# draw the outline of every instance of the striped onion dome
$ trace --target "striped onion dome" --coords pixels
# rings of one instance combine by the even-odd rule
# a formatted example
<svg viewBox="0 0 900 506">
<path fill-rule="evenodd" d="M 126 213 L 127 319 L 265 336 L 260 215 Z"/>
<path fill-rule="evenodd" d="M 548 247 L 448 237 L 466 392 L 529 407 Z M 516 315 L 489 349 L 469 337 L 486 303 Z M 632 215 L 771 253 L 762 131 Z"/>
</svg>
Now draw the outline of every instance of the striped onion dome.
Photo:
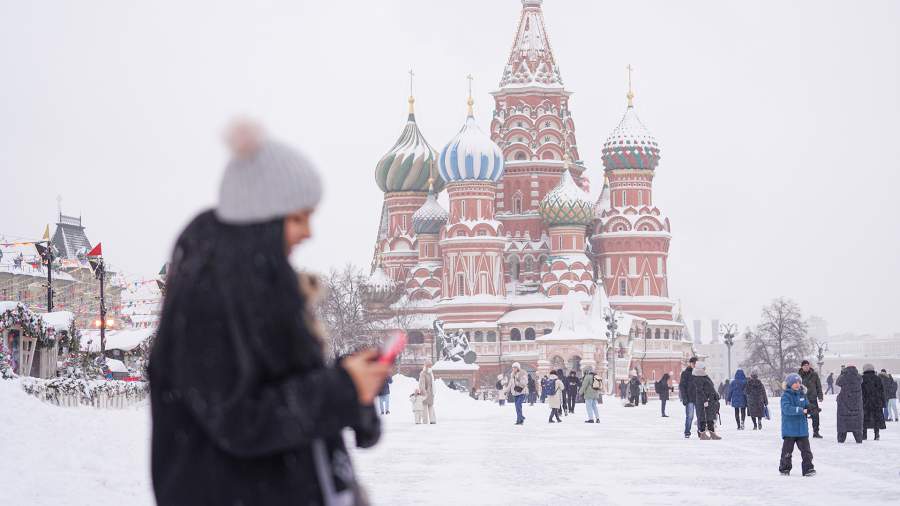
<svg viewBox="0 0 900 506">
<path fill-rule="evenodd" d="M 477 126 L 472 109 L 473 101 L 469 98 L 469 112 L 464 125 L 457 135 L 443 148 L 439 160 L 440 175 L 447 183 L 457 181 L 483 181 L 498 182 L 502 175 L 504 168 L 502 150 Z"/>
<path fill-rule="evenodd" d="M 428 190 L 428 181 L 437 157 L 437 152 L 427 142 L 418 127 L 415 118 L 413 105 L 415 100 L 410 96 L 408 121 L 395 145 L 381 158 L 376 167 L 375 177 L 379 188 L 384 192 L 401 192 L 405 191 L 424 192 Z M 444 187 L 444 182 L 438 178 L 435 182 L 435 190 L 439 192 Z"/>
<path fill-rule="evenodd" d="M 565 170 L 559 184 L 549 192 L 541 201 L 539 206 L 542 219 L 548 226 L 565 225 L 588 225 L 594 218 L 593 205 L 587 193 L 582 190 L 575 182 L 569 170 Z"/>
<path fill-rule="evenodd" d="M 438 234 L 443 226 L 447 221 L 449 217 L 449 213 L 438 203 L 433 191 L 430 191 L 425 203 L 413 214 L 412 219 L 413 228 L 416 234 Z"/>
<path fill-rule="evenodd" d="M 629 105 L 621 121 L 609 136 L 603 145 L 602 152 L 602 161 L 606 170 L 623 169 L 656 169 L 660 156 L 660 151 L 656 140 L 639 119 L 632 105 Z"/>
</svg>

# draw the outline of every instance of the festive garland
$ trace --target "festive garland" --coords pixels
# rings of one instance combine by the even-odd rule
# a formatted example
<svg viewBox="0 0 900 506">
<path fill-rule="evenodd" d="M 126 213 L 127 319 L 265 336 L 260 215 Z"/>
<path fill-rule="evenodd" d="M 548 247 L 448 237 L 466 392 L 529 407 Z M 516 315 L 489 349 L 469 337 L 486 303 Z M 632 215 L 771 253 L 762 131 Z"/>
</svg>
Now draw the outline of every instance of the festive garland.
<svg viewBox="0 0 900 506">
<path fill-rule="evenodd" d="M 109 398 L 123 396 L 130 402 L 143 400 L 149 392 L 149 384 L 145 382 L 131 382 L 108 380 L 89 380 L 73 377 L 44 380 L 32 378 L 23 379 L 22 387 L 25 392 L 42 400 L 58 404 L 62 397 L 76 397 L 80 404 L 90 404 L 101 396 L 105 396 Z"/>
<path fill-rule="evenodd" d="M 0 314 L 0 330 L 16 326 L 21 327 L 23 333 L 27 336 L 36 338 L 38 347 L 52 347 L 55 342 L 55 338 L 48 336 L 43 319 L 30 311 L 21 304 L 17 304 L 15 308 L 9 309 Z"/>
</svg>

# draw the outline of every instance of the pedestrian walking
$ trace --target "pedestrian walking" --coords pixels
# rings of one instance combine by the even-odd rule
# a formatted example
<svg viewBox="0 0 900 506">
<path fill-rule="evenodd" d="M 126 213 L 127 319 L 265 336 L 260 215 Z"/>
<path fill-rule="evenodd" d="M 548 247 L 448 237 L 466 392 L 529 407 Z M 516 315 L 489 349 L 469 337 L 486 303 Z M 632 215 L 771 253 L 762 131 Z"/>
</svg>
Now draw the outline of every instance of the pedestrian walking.
<svg viewBox="0 0 900 506">
<path fill-rule="evenodd" d="M 575 370 L 571 370 L 568 377 L 567 386 L 567 399 L 568 403 L 567 410 L 569 414 L 574 414 L 574 410 L 581 384 L 581 380 L 579 379 Z"/>
<path fill-rule="evenodd" d="M 383 386 L 379 394 L 378 399 L 378 407 L 381 415 L 390 414 L 390 386 L 393 382 L 392 377 L 388 377 Z"/>
<path fill-rule="evenodd" d="M 655 390 L 661 402 L 661 417 L 669 417 L 666 413 L 666 406 L 669 396 L 669 386 L 668 382 L 670 377 L 669 373 L 664 373 L 660 380 L 655 383 Z"/>
<path fill-rule="evenodd" d="M 842 367 L 842 371 L 835 383 L 840 389 L 837 398 L 837 438 L 839 443 L 845 442 L 848 433 L 852 434 L 857 443 L 862 443 L 863 437 L 864 416 L 862 386 L 862 379 L 855 366 L 851 365 L 846 367 Z"/>
<path fill-rule="evenodd" d="M 529 405 L 534 406 L 537 398 L 537 394 L 536 383 L 534 377 L 529 372 L 527 381 L 528 397 Z"/>
<path fill-rule="evenodd" d="M 434 378 L 432 370 L 432 363 L 430 359 L 426 359 L 422 370 L 419 377 L 419 387 L 424 397 L 423 403 L 424 405 L 425 421 L 429 424 L 436 424 L 436 420 L 434 406 Z"/>
<path fill-rule="evenodd" d="M 528 393 L 528 376 L 521 368 L 519 362 L 513 363 L 508 386 L 510 395 L 513 397 L 516 411 L 516 421 L 515 425 L 523 425 L 525 420 L 522 407 L 525 401 L 526 396 Z"/>
<path fill-rule="evenodd" d="M 696 404 L 698 423 L 698 430 L 700 439 L 705 440 L 719 440 L 722 438 L 715 433 L 715 424 L 719 411 L 720 404 L 716 389 L 711 379 L 707 375 L 705 363 L 699 361 L 696 365 L 693 371 L 693 377 L 691 384 L 693 391 L 693 399 Z"/>
<path fill-rule="evenodd" d="M 562 404 L 561 409 L 564 416 L 568 416 L 568 391 L 569 393 L 568 384 L 568 377 L 564 373 L 562 369 L 558 369 L 556 372 L 558 381 L 560 381 L 563 385 L 563 390 L 561 394 L 561 402 Z"/>
<path fill-rule="evenodd" d="M 834 393 L 834 377 L 833 372 L 830 372 L 827 378 L 826 379 L 827 389 L 825 393 L 826 395 L 830 394 L 833 395 Z"/>
<path fill-rule="evenodd" d="M 729 388 L 727 394 L 727 403 L 733 407 L 736 422 L 738 430 L 744 430 L 745 426 L 745 420 L 747 412 L 747 401 L 746 390 L 747 382 L 745 374 L 742 369 L 738 369 L 735 373 L 734 380 L 730 382 Z"/>
<path fill-rule="evenodd" d="M 343 437 L 344 429 L 353 429 L 357 447 L 372 447 L 380 436 L 380 422 L 373 403 L 390 373 L 390 366 L 378 362 L 376 349 L 358 352 L 329 365 L 324 358 L 324 340 L 315 317 L 316 282 L 306 275 L 299 278 L 288 259 L 294 247 L 311 236 L 310 219 L 321 198 L 321 182 L 314 164 L 292 148 L 267 138 L 256 124 L 240 123 L 227 132 L 232 155 L 225 170 L 215 208 L 198 214 L 177 238 L 167 272 L 166 294 L 152 352 L 149 375 L 152 422 L 151 471 L 156 504 L 358 504 L 364 502 Z"/>
<path fill-rule="evenodd" d="M 642 405 L 646 405 L 648 401 L 648 395 L 647 380 L 645 379 L 641 381 L 640 388 L 640 400 Z"/>
<path fill-rule="evenodd" d="M 815 475 L 812 452 L 810 447 L 807 417 L 809 410 L 808 394 L 799 374 L 792 373 L 787 376 L 784 387 L 784 391 L 781 398 L 782 432 L 783 442 L 779 466 L 780 473 L 786 477 L 790 474 L 792 467 L 792 456 L 795 445 L 800 451 L 802 460 L 801 468 L 803 476 L 810 477 Z"/>
<path fill-rule="evenodd" d="M 622 400 L 625 400 L 627 397 L 627 393 L 628 387 L 624 380 L 620 380 L 619 389 L 619 395 Z"/>
<path fill-rule="evenodd" d="M 757 371 L 751 371 L 751 378 L 747 382 L 745 389 L 747 408 L 748 413 L 753 423 L 753 430 L 762 430 L 762 419 L 765 415 L 766 408 L 768 404 L 768 398 L 765 386 L 759 379 Z"/>
<path fill-rule="evenodd" d="M 891 375 L 883 368 L 880 375 L 884 386 L 884 391 L 886 400 L 885 415 L 885 420 L 888 421 L 898 422 L 898 410 L 897 397 L 898 385 Z"/>
<path fill-rule="evenodd" d="M 580 392 L 585 401 L 585 406 L 588 418 L 584 423 L 599 423 L 599 412 L 597 403 L 600 396 L 603 386 L 601 378 L 595 374 L 592 370 L 588 370 L 583 377 Z"/>
<path fill-rule="evenodd" d="M 502 374 L 498 374 L 497 378 L 497 382 L 495 386 L 497 391 L 498 401 L 499 406 L 504 406 L 506 402 L 507 395 L 508 379 Z"/>
<path fill-rule="evenodd" d="M 863 440 L 867 439 L 868 429 L 873 429 L 874 433 L 874 440 L 880 440 L 880 435 L 879 431 L 886 428 L 883 409 L 884 405 L 884 388 L 880 378 L 876 375 L 874 366 L 870 364 L 863 365 L 862 386 L 863 407 L 864 417 Z"/>
<path fill-rule="evenodd" d="M 819 414 L 821 410 L 818 403 L 824 399 L 822 386 L 817 372 L 812 367 L 808 360 L 801 361 L 801 367 L 798 373 L 802 379 L 803 384 L 809 403 L 808 410 L 809 416 L 812 420 L 813 432 L 813 438 L 823 438 L 819 433 L 820 425 L 820 418 Z"/>
<path fill-rule="evenodd" d="M 546 391 L 546 386 L 549 381 L 549 379 L 547 375 L 545 375 L 541 378 L 540 382 L 541 386 L 541 403 L 545 403 L 546 401 L 547 396 Z"/>
<path fill-rule="evenodd" d="M 562 410 L 562 396 L 565 389 L 563 383 L 559 378 L 556 372 L 551 372 L 547 384 L 548 389 L 547 402 L 551 410 L 549 420 L 548 418 L 549 423 L 562 422 L 560 415 Z"/>
<path fill-rule="evenodd" d="M 680 375 L 679 384 L 679 399 L 685 407 L 685 414 L 684 437 L 689 439 L 692 431 L 693 421 L 696 413 L 696 409 L 693 396 L 692 379 L 693 381 L 693 369 L 698 360 L 697 357 L 691 357 L 687 365 Z"/>
</svg>

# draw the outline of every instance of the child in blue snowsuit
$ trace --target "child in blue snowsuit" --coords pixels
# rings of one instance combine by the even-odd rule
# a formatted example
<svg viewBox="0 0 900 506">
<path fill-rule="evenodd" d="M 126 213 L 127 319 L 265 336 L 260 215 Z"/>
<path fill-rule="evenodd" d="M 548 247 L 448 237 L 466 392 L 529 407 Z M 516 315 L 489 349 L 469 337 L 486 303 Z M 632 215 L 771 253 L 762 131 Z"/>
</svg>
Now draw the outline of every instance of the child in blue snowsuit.
<svg viewBox="0 0 900 506">
<path fill-rule="evenodd" d="M 802 384 L 800 376 L 794 373 L 787 376 L 783 393 L 781 399 L 781 408 L 782 420 L 781 425 L 783 442 L 779 470 L 785 476 L 789 475 L 792 468 L 792 456 L 795 444 L 800 451 L 802 459 L 802 470 L 803 476 L 814 476 L 813 456 L 810 448 L 807 415 L 808 401 L 806 395 L 806 389 Z"/>
</svg>

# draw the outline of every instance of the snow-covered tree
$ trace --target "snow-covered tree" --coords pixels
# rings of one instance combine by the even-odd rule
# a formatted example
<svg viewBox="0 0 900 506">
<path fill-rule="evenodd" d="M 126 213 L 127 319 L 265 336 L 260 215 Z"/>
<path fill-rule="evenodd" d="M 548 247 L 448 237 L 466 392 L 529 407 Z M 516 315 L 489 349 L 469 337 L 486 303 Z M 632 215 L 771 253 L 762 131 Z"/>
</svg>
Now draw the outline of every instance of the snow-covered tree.
<svg viewBox="0 0 900 506">
<path fill-rule="evenodd" d="M 332 268 L 327 275 L 321 277 L 324 292 L 317 303 L 316 312 L 324 327 L 326 342 L 333 357 L 337 357 L 354 351 L 365 346 L 374 344 L 377 340 L 373 335 L 375 330 L 372 319 L 366 310 L 364 298 L 366 275 L 357 267 L 349 264 L 341 269 Z"/>
<path fill-rule="evenodd" d="M 763 308 L 760 323 L 753 329 L 747 328 L 745 335 L 747 358 L 741 365 L 746 369 L 758 371 L 761 379 L 774 390 L 778 390 L 786 375 L 797 370 L 802 360 L 807 358 L 812 349 L 813 343 L 807 332 L 807 324 L 797 303 L 789 299 L 778 298 Z"/>
</svg>

